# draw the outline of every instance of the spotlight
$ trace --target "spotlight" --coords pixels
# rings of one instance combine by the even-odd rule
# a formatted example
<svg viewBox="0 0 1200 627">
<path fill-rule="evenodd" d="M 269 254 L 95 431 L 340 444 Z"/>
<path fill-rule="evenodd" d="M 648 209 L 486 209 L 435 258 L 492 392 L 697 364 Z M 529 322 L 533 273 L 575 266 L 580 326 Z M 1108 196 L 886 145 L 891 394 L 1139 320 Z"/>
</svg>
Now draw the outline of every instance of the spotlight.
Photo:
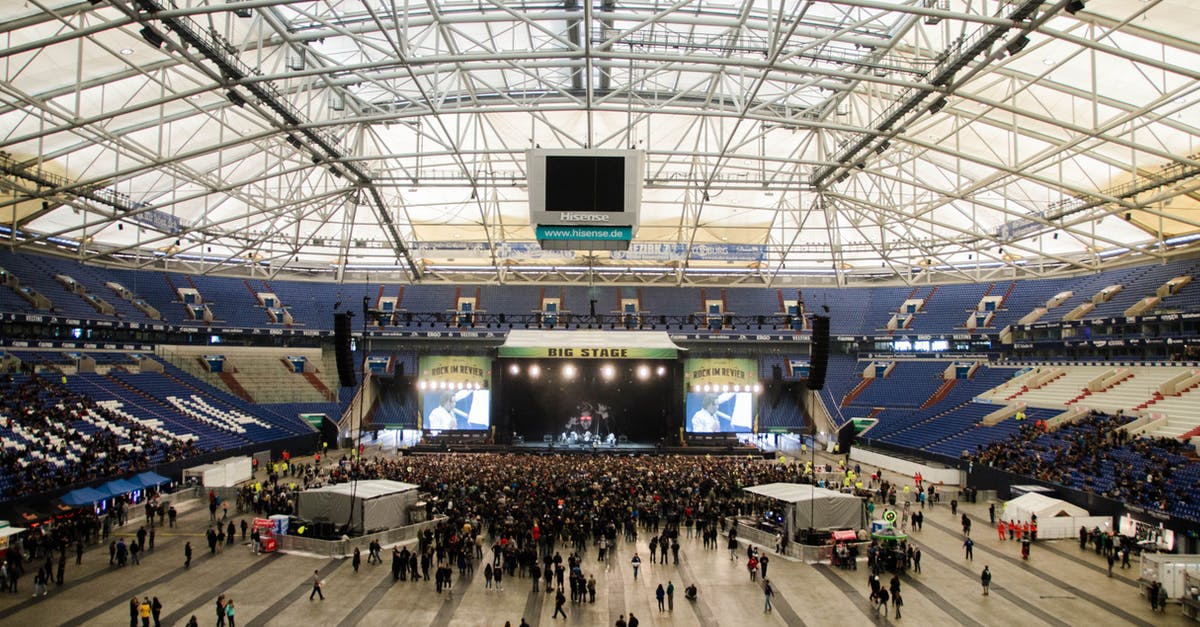
<svg viewBox="0 0 1200 627">
<path fill-rule="evenodd" d="M 419 380 L 418 385 L 419 389 L 424 390 L 428 387 L 427 381 L 423 380 Z"/>
<path fill-rule="evenodd" d="M 1022 35 L 1008 44 L 1005 49 L 1010 56 L 1014 56 L 1024 50 L 1030 42 L 1029 36 L 1023 34 Z"/>
<path fill-rule="evenodd" d="M 741 385 L 739 384 L 735 384 L 733 387 L 733 391 L 736 392 L 741 392 Z"/>
<path fill-rule="evenodd" d="M 227 99 L 233 104 L 239 107 L 243 107 L 247 104 L 244 98 L 234 90 L 227 91 Z"/>
<path fill-rule="evenodd" d="M 1079 11 L 1085 8 L 1085 0 L 1073 0 L 1068 2 L 1064 9 L 1068 14 L 1075 15 Z"/>
<path fill-rule="evenodd" d="M 665 366 L 659 365 L 656 370 L 656 374 L 659 376 L 664 376 L 666 372 L 666 370 Z"/>
<path fill-rule="evenodd" d="M 298 138 L 293 135 L 289 134 L 286 138 L 286 142 L 295 148 L 299 148 L 302 146 L 301 142 Z"/>
<path fill-rule="evenodd" d="M 601 373 L 603 377 L 607 380 L 611 380 L 615 375 L 615 371 L 612 365 L 606 364 L 601 369 Z"/>
<path fill-rule="evenodd" d="M 649 377 L 650 372 L 648 367 L 644 365 L 640 365 L 637 370 L 637 374 L 640 379 L 645 379 Z"/>
<path fill-rule="evenodd" d="M 944 108 L 948 102 L 946 96 L 942 96 L 937 99 L 929 106 L 928 111 L 931 114 L 936 114 Z"/>
<path fill-rule="evenodd" d="M 529 371 L 530 376 L 535 378 L 539 376 L 541 371 L 539 366 L 535 364 L 535 365 L 530 366 Z"/>
<path fill-rule="evenodd" d="M 510 373 L 510 374 L 515 375 L 519 374 L 520 370 L 519 366 L 516 364 L 511 364 L 509 369 Z"/>
<path fill-rule="evenodd" d="M 721 389 L 722 392 L 728 392 L 730 388 L 729 384 L 722 384 Z"/>
<path fill-rule="evenodd" d="M 568 364 L 564 366 L 563 371 L 564 378 L 569 379 L 573 379 L 576 374 L 576 369 L 573 364 Z"/>
<path fill-rule="evenodd" d="M 698 393 L 702 391 L 701 386 L 698 384 L 694 384 L 693 387 L 693 392 Z"/>
<path fill-rule="evenodd" d="M 148 27 L 143 27 L 139 32 L 143 39 L 156 48 L 161 48 L 165 44 L 165 40 L 153 30 Z"/>
<path fill-rule="evenodd" d="M 887 140 L 885 140 L 876 147 L 875 151 L 877 154 L 881 154 L 885 151 L 890 147 L 890 142 Z"/>
<path fill-rule="evenodd" d="M 756 383 L 753 387 L 753 391 L 757 393 L 758 392 L 760 392 L 762 388 L 760 384 Z"/>
</svg>

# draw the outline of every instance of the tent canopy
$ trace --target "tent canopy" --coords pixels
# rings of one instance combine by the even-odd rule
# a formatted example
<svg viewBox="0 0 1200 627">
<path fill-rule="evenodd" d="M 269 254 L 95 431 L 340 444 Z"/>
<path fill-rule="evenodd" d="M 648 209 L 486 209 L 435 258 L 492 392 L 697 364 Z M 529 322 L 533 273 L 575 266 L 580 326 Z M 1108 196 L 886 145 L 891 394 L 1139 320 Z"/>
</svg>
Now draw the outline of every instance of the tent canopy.
<svg viewBox="0 0 1200 627">
<path fill-rule="evenodd" d="M 390 480 L 367 480 L 358 482 L 356 487 L 353 482 L 334 484 L 306 490 L 305 493 L 321 493 L 338 494 L 348 496 L 352 495 L 362 499 L 372 499 L 391 494 L 417 489 L 418 485 Z"/>
<path fill-rule="evenodd" d="M 813 486 L 808 484 L 782 483 L 773 483 L 745 488 L 745 491 L 786 503 L 790 511 L 788 518 L 790 525 L 789 530 L 809 528 L 823 529 L 832 528 L 845 528 L 858 529 L 865 528 L 867 521 L 862 499 L 856 496 Z"/>
<path fill-rule="evenodd" d="M 1050 497 L 1043 494 L 1031 492 L 1006 502 L 1003 514 L 1005 520 L 1024 522 L 1031 520 L 1031 515 L 1036 514 L 1039 519 L 1043 519 L 1059 517 L 1086 517 L 1090 514 L 1082 508 L 1056 498 Z"/>
<path fill-rule="evenodd" d="M 79 506 L 90 505 L 106 499 L 110 496 L 104 492 L 90 487 L 84 487 L 69 492 L 63 495 L 61 499 L 65 504 L 73 506 Z"/>
<path fill-rule="evenodd" d="M 122 479 L 118 479 L 105 483 L 96 489 L 106 494 L 105 498 L 133 492 L 142 489 L 142 486 L 130 481 Z"/>
<path fill-rule="evenodd" d="M 170 479 L 151 471 L 147 471 L 134 476 L 131 480 L 131 482 L 137 483 L 143 487 L 155 486 L 170 482 Z"/>
</svg>

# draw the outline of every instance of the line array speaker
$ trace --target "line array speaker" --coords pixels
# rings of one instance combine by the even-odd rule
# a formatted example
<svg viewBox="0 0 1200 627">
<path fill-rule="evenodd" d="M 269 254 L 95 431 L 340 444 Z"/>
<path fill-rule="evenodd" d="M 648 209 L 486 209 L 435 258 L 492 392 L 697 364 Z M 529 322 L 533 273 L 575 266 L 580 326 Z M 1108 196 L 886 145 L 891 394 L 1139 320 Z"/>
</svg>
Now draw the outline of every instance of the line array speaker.
<svg viewBox="0 0 1200 627">
<path fill-rule="evenodd" d="M 813 328 L 810 361 L 809 389 L 817 391 L 823 389 L 829 356 L 829 328 L 830 318 L 826 316 L 814 316 L 813 321 Z"/>
<path fill-rule="evenodd" d="M 334 332 L 335 352 L 339 383 L 343 387 L 352 387 L 357 385 L 357 378 L 355 373 L 351 348 L 351 312 L 342 312 L 334 314 Z"/>
</svg>

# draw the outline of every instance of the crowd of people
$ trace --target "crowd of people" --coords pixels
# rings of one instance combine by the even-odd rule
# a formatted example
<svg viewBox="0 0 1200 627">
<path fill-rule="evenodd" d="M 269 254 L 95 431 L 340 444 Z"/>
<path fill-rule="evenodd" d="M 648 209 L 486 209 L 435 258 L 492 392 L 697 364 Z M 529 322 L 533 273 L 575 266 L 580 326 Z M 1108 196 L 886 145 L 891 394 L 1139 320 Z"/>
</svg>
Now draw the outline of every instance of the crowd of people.
<svg viewBox="0 0 1200 627">
<path fill-rule="evenodd" d="M 1018 433 L 982 448 L 969 458 L 972 462 L 1094 493 L 1130 504 L 1170 513 L 1175 503 L 1190 503 L 1200 488 L 1198 481 L 1179 478 L 1178 469 L 1190 463 L 1183 455 L 1190 445 L 1177 439 L 1160 437 L 1133 437 L 1122 427 L 1133 419 L 1121 413 L 1107 414 L 1093 412 L 1052 432 L 1036 424 L 1022 423 Z"/>
<path fill-rule="evenodd" d="M 152 464 L 164 463 L 197 455 L 201 452 L 191 439 L 173 439 L 154 432 L 139 424 L 101 406 L 93 398 L 69 391 L 63 384 L 38 375 L 18 376 L 0 374 L 0 413 L 6 438 L 24 445 L 24 449 L 6 445 L 0 453 L 0 476 L 5 480 L 0 486 L 0 497 L 47 492 L 62 487 L 150 469 Z M 89 433 L 71 426 L 84 420 L 89 413 L 122 430 L 120 435 L 107 425 Z M 18 430 L 29 437 L 15 435 Z"/>
</svg>

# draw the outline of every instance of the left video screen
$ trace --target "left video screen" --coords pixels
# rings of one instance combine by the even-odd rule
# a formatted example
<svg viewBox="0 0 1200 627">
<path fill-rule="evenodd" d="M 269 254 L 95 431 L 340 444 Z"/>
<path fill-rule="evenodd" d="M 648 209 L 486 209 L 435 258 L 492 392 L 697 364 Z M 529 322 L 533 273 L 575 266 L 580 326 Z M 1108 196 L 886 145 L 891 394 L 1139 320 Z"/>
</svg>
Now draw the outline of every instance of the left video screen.
<svg viewBox="0 0 1200 627">
<path fill-rule="evenodd" d="M 485 430 L 490 428 L 490 390 L 469 389 L 471 390 L 433 390 L 421 392 L 421 413 L 423 417 L 423 429 L 436 431 L 449 430 Z"/>
</svg>

